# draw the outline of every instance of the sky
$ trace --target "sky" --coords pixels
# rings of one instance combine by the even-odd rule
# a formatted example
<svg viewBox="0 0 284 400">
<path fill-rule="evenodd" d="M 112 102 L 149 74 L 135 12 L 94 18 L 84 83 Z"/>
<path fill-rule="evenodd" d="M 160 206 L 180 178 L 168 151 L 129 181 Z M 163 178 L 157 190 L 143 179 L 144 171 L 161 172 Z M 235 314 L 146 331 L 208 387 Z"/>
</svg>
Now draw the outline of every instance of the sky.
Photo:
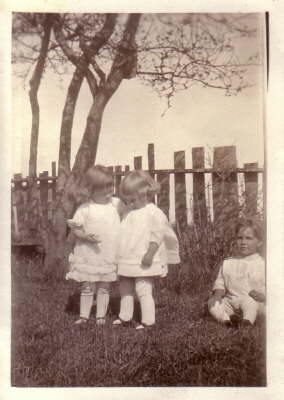
<svg viewBox="0 0 284 400">
<path fill-rule="evenodd" d="M 258 162 L 259 166 L 263 166 L 264 156 L 264 92 L 263 67 L 256 67 L 250 74 L 250 81 L 253 85 L 235 96 L 228 97 L 220 90 L 195 86 L 175 96 L 171 108 L 167 110 L 166 100 L 158 97 L 149 87 L 142 84 L 138 79 L 124 80 L 108 104 L 104 113 L 96 162 L 106 165 L 133 165 L 133 157 L 142 155 L 143 159 L 143 168 L 147 168 L 147 143 L 154 143 L 155 147 L 156 168 L 173 168 L 173 152 L 181 150 L 186 150 L 186 167 L 191 168 L 191 147 L 205 147 L 207 164 L 210 168 L 212 149 L 216 146 L 225 146 L 236 145 L 238 166 L 251 162 Z M 65 87 L 70 78 L 64 78 L 60 85 L 55 74 L 47 72 L 40 86 L 39 99 L 41 113 L 38 155 L 38 172 L 51 169 L 51 161 L 57 161 L 61 119 L 66 93 Z M 26 176 L 28 172 L 29 147 L 31 124 L 31 115 L 28 94 L 28 84 L 25 89 L 20 81 L 14 79 L 12 98 L 13 149 L 12 160 L 12 173 L 21 173 Z M 72 163 L 86 125 L 86 118 L 92 101 L 88 86 L 84 84 L 81 90 L 76 109 L 72 137 Z M 244 51 L 249 51 L 248 46 L 258 45 L 262 55 L 261 40 L 246 43 Z M 251 51 L 257 50 L 252 46 Z"/>
</svg>

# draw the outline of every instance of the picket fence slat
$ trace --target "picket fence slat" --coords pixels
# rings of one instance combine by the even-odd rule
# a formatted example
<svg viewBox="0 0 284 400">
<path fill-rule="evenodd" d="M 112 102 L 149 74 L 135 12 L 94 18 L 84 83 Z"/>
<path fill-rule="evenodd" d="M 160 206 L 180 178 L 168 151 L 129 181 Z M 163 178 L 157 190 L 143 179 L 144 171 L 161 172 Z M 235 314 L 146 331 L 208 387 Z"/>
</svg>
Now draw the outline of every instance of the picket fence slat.
<svg viewBox="0 0 284 400">
<path fill-rule="evenodd" d="M 40 183 L 40 199 L 42 214 L 44 219 L 47 220 L 48 218 L 48 181 L 47 179 L 45 180 L 41 180 Z M 48 171 L 45 171 L 40 174 L 40 177 L 44 177 L 47 178 L 48 176 Z"/>
<path fill-rule="evenodd" d="M 206 205 L 205 184 L 205 176 L 203 173 L 195 172 L 193 175 L 193 219 L 194 223 L 201 225 L 205 225 L 207 221 L 207 209 Z M 204 147 L 197 147 L 192 149 L 192 165 L 194 169 L 204 168 L 205 164 Z"/>
<path fill-rule="evenodd" d="M 249 172 L 244 172 L 245 189 L 246 214 L 255 214 L 257 210 L 258 192 L 258 174 L 254 172 L 253 173 Z M 248 163 L 244 164 L 244 169 L 248 171 L 254 170 L 256 169 L 258 164 L 256 163 Z"/>
<path fill-rule="evenodd" d="M 185 151 L 179 151 L 174 153 L 174 167 L 176 171 L 174 175 L 175 183 L 175 213 L 176 221 L 181 229 L 187 222 L 187 216 L 186 197 L 185 174 L 177 170 L 185 168 Z"/>
<path fill-rule="evenodd" d="M 122 170 L 122 166 L 118 165 L 119 166 L 115 166 L 115 191 L 115 195 L 118 196 L 119 194 L 119 188 L 121 181 L 121 175 L 117 174 L 116 174 L 117 172 L 121 172 Z"/>
<path fill-rule="evenodd" d="M 154 144 L 152 143 L 150 144 L 148 144 L 148 167 L 149 171 L 155 170 L 155 153 Z M 155 203 L 155 195 L 150 195 L 149 200 L 154 203 Z M 155 174 L 151 172 L 150 174 L 153 179 L 155 180 Z"/>
<path fill-rule="evenodd" d="M 229 216 L 233 218 L 235 213 L 238 211 L 238 187 L 237 174 L 235 170 L 237 166 L 236 151 L 236 146 L 226 146 L 224 147 L 215 147 L 213 155 L 213 169 L 217 172 L 213 172 L 212 180 L 213 198 L 214 219 L 221 221 Z"/>
<path fill-rule="evenodd" d="M 157 174 L 157 181 L 160 185 L 160 190 L 158 194 L 157 195 L 157 205 L 167 216 L 169 219 L 169 215 L 170 193 L 170 184 L 169 175 L 170 174 L 161 172 Z"/>
<path fill-rule="evenodd" d="M 137 170 L 141 170 L 142 168 L 142 156 L 135 156 L 134 159 L 134 169 Z"/>
</svg>

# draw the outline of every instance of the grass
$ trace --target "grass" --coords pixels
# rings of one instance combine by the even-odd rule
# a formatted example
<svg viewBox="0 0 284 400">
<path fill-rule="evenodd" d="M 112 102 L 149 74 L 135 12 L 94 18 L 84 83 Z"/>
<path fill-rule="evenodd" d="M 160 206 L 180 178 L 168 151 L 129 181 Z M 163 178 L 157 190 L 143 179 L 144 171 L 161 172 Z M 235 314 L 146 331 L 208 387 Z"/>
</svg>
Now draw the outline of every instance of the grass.
<svg viewBox="0 0 284 400">
<path fill-rule="evenodd" d="M 184 263 L 180 268 L 172 267 L 168 278 L 157 282 L 156 298 L 157 310 L 157 325 L 154 329 L 145 331 L 136 331 L 132 328 L 113 328 L 110 323 L 117 313 L 120 299 L 113 290 L 106 327 L 97 327 L 94 320 L 83 326 L 73 326 L 78 310 L 77 285 L 70 282 L 46 280 L 42 273 L 37 259 L 30 259 L 17 258 L 12 261 L 12 366 L 11 377 L 13 386 L 24 387 L 74 387 L 177 386 L 265 386 L 265 321 L 259 321 L 253 328 L 241 329 L 225 328 L 214 322 L 207 314 L 205 305 L 207 297 L 215 275 L 215 271 L 208 272 L 208 276 L 199 276 L 195 283 L 190 281 L 190 268 Z M 139 309 L 135 309 L 135 317 L 139 320 Z M 189 282 L 187 287 L 185 281 Z"/>
</svg>

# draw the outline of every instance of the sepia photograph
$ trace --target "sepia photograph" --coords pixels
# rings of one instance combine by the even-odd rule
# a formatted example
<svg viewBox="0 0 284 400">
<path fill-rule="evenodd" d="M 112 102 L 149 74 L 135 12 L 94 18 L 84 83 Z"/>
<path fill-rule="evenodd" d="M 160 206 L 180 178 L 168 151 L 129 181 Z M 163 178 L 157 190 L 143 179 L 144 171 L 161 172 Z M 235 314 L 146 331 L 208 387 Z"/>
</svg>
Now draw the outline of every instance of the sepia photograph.
<svg viewBox="0 0 284 400">
<path fill-rule="evenodd" d="M 268 210 L 269 186 L 267 95 L 271 71 L 270 63 L 271 20 L 269 10 L 176 12 L 165 10 L 160 12 L 63 10 L 12 10 L 10 17 L 10 48 L 11 158 L 8 176 L 10 195 L 10 353 L 9 378 L 11 388 L 117 388 L 160 388 L 269 388 L 268 307 L 269 230 L 272 219 Z"/>
</svg>

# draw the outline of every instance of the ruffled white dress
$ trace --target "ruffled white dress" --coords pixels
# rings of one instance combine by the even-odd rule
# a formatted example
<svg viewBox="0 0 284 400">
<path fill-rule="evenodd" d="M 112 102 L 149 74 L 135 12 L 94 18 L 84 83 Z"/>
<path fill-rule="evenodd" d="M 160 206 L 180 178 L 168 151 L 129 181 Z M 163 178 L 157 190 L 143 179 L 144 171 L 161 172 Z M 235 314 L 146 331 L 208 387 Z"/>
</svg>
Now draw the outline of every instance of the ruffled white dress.
<svg viewBox="0 0 284 400">
<path fill-rule="evenodd" d="M 116 255 L 118 235 L 120 224 L 120 218 L 117 210 L 120 202 L 118 198 L 112 198 L 110 202 L 106 204 L 98 204 L 91 201 L 80 206 L 75 213 L 73 220 L 68 220 L 70 227 L 81 227 L 86 233 L 98 235 L 100 243 L 94 243 L 77 238 L 73 252 L 69 256 L 70 271 L 66 274 L 66 279 L 72 279 L 79 282 L 92 282 L 103 281 L 108 282 L 117 280 L 117 266 Z"/>
</svg>

